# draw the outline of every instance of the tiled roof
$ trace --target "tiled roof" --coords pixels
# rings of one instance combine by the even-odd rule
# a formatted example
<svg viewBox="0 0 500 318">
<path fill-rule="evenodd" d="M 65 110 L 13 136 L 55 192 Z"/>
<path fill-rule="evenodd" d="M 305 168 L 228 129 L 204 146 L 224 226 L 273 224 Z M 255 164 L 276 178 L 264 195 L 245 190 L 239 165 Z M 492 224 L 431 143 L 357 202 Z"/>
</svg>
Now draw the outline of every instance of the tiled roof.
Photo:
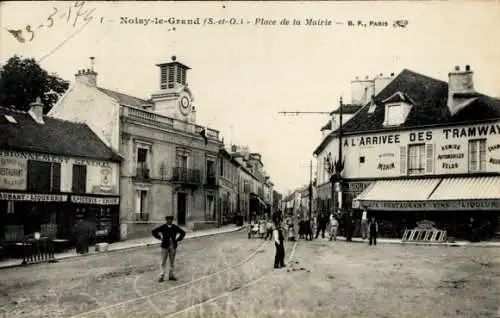
<svg viewBox="0 0 500 318">
<path fill-rule="evenodd" d="M 363 105 L 347 104 L 343 104 L 342 107 L 342 113 L 345 114 L 353 114 L 357 112 Z M 337 109 L 331 112 L 330 115 L 337 114 L 341 113 L 340 112 L 340 108 L 337 108 Z"/>
<path fill-rule="evenodd" d="M 452 116 L 447 106 L 448 92 L 448 86 L 446 82 L 428 77 L 405 69 L 386 86 L 374 99 L 376 106 L 374 113 L 368 113 L 369 103 L 359 110 L 354 117 L 343 125 L 343 132 L 350 133 L 363 133 L 387 130 L 394 130 L 394 128 L 383 128 L 385 112 L 382 101 L 399 92 L 404 93 L 405 97 L 410 99 L 414 104 L 406 120 L 398 129 L 405 129 L 431 125 L 440 125 L 464 122 L 477 122 L 500 117 L 500 100 L 476 93 L 477 98 Z M 337 130 L 328 135 L 315 150 L 313 154 L 317 154 L 337 135 Z"/>
<path fill-rule="evenodd" d="M 120 161 L 119 156 L 104 144 L 99 138 L 86 124 L 80 123 L 76 123 L 45 116 L 43 116 L 44 124 L 37 124 L 29 113 L 13 110 L 8 108 L 0 107 L 0 149 L 11 150 L 34 152 L 65 156 L 90 158 L 94 159 Z M 10 123 L 4 115 L 10 115 L 15 119 L 16 123 Z"/>
<path fill-rule="evenodd" d="M 95 87 L 97 89 L 103 93 L 117 100 L 119 104 L 142 108 L 145 104 L 152 104 L 152 102 L 150 101 L 145 100 L 129 95 L 99 87 Z"/>
</svg>

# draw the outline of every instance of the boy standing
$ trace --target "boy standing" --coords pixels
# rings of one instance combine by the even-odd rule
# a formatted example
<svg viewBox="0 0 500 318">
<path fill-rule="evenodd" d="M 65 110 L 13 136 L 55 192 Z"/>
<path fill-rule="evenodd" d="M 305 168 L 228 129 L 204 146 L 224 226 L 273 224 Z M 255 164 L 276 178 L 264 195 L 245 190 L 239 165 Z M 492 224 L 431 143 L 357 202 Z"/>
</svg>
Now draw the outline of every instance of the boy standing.
<svg viewBox="0 0 500 318">
<path fill-rule="evenodd" d="M 374 216 L 372 216 L 370 222 L 368 223 L 369 233 L 369 245 L 376 245 L 376 243 L 378 232 L 378 224 Z"/>
<path fill-rule="evenodd" d="M 161 273 L 159 278 L 159 282 L 163 282 L 166 270 L 167 259 L 169 259 L 170 266 L 169 271 L 169 280 L 177 280 L 174 275 L 175 265 L 175 258 L 178 242 L 182 241 L 186 233 L 179 227 L 173 223 L 173 216 L 170 215 L 165 218 L 167 223 L 156 228 L 152 231 L 152 235 L 156 238 L 162 241 L 161 246 Z"/>
</svg>

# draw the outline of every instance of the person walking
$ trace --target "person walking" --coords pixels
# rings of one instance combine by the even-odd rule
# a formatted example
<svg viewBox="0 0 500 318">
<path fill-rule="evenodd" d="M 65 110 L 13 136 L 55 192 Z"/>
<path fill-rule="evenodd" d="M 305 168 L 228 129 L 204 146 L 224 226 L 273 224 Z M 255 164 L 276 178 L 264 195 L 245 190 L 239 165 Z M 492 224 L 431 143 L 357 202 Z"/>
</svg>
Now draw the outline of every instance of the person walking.
<svg viewBox="0 0 500 318">
<path fill-rule="evenodd" d="M 274 268 L 281 268 L 286 266 L 284 262 L 285 255 L 284 244 L 284 238 L 282 230 L 281 225 L 278 221 L 275 225 L 273 233 L 274 242 L 275 242 L 276 251 L 274 263 Z"/>
<path fill-rule="evenodd" d="M 318 220 L 318 224 L 315 238 L 317 239 L 319 237 L 320 231 L 322 235 L 322 238 L 326 238 L 325 237 L 326 226 L 328 221 L 325 214 L 323 212 L 319 215 Z"/>
<path fill-rule="evenodd" d="M 370 222 L 368 223 L 369 233 L 369 245 L 376 245 L 377 243 L 378 227 L 378 223 L 375 218 L 376 217 L 372 216 Z"/>
<path fill-rule="evenodd" d="M 175 265 L 175 258 L 178 242 L 182 241 L 185 236 L 185 231 L 178 226 L 173 223 L 173 216 L 170 215 L 165 218 L 167 223 L 156 228 L 152 231 L 152 235 L 156 238 L 162 241 L 161 246 L 161 273 L 159 278 L 159 282 L 163 282 L 165 277 L 167 260 L 168 259 L 170 264 L 169 271 L 169 280 L 177 280 L 174 275 Z"/>
<path fill-rule="evenodd" d="M 368 221 L 367 212 L 366 208 L 364 209 L 363 210 L 361 220 L 361 229 L 362 239 L 364 240 L 367 238 L 368 234 Z"/>
<path fill-rule="evenodd" d="M 336 241 L 336 238 L 339 224 L 333 213 L 333 211 L 330 215 L 330 236 L 329 240 L 332 241 L 332 239 Z"/>
</svg>

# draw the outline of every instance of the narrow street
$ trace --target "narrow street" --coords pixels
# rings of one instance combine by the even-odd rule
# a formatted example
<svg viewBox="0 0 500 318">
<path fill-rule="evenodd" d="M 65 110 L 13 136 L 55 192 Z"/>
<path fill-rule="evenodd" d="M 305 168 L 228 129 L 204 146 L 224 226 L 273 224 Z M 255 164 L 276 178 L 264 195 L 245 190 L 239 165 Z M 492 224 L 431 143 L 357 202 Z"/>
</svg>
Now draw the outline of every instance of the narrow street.
<svg viewBox="0 0 500 318">
<path fill-rule="evenodd" d="M 0 274 L 0 288 L 2 295 L 0 314 L 9 317 L 256 317 L 495 317 L 500 298 L 500 256 L 492 248 L 411 246 L 387 244 L 370 247 L 366 244 L 318 240 L 286 245 L 287 269 L 272 269 L 274 250 L 272 242 L 247 238 L 244 231 L 184 241 L 180 246 L 177 262 L 179 281 L 158 283 L 158 248 L 143 248 L 68 260 L 57 263 L 5 270 Z"/>
</svg>

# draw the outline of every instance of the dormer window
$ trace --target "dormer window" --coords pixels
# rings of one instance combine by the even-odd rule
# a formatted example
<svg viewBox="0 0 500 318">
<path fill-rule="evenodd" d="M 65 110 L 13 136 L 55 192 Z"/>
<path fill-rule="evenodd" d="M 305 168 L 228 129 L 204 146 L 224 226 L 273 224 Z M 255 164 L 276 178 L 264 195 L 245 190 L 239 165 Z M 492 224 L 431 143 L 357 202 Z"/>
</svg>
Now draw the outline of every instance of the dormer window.
<svg viewBox="0 0 500 318">
<path fill-rule="evenodd" d="M 383 101 L 383 103 L 385 106 L 385 113 L 384 126 L 397 126 L 403 124 L 409 114 L 414 103 L 405 93 L 397 92 L 391 96 Z"/>
</svg>

